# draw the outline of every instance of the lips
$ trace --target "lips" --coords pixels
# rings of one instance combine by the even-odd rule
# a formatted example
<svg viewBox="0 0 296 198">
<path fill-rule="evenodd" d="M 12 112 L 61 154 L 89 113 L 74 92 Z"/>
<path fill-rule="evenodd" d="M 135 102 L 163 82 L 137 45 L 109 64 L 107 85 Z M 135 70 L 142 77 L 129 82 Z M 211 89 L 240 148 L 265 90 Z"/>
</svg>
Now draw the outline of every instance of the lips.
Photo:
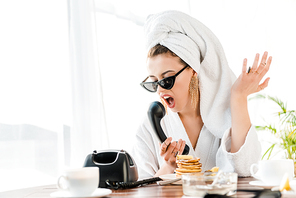
<svg viewBox="0 0 296 198">
<path fill-rule="evenodd" d="M 175 106 L 175 102 L 174 98 L 169 95 L 166 95 L 162 96 L 162 97 L 166 103 L 169 108 L 174 108 Z"/>
</svg>

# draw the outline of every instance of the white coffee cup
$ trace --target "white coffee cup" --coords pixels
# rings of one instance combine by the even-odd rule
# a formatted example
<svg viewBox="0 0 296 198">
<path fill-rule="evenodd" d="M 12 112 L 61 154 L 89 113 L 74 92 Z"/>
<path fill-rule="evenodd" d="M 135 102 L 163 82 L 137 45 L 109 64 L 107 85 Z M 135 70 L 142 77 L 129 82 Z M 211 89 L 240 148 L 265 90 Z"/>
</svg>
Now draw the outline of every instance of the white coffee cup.
<svg viewBox="0 0 296 198">
<path fill-rule="evenodd" d="M 280 185 L 282 179 L 285 173 L 287 173 L 290 181 L 293 179 L 294 171 L 294 164 L 293 160 L 289 159 L 281 159 L 277 160 L 263 160 L 258 162 L 260 163 L 253 164 L 251 165 L 250 170 L 251 175 L 255 178 L 260 180 L 266 184 L 271 185 Z M 256 166 L 258 170 L 255 175 L 254 170 Z"/>
<path fill-rule="evenodd" d="M 59 189 L 66 191 L 68 191 L 70 195 L 75 196 L 88 196 L 92 194 L 98 187 L 99 183 L 99 171 L 98 167 L 83 167 L 85 168 L 68 169 L 64 171 L 62 175 L 58 178 L 57 185 Z"/>
</svg>

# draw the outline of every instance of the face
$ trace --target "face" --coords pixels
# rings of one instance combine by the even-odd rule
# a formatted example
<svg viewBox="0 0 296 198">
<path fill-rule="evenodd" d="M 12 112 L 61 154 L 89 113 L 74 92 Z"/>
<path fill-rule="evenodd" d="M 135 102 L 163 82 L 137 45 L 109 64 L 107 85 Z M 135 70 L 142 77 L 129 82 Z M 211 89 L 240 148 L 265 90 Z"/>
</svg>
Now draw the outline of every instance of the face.
<svg viewBox="0 0 296 198">
<path fill-rule="evenodd" d="M 190 108 L 192 110 L 191 104 L 191 100 L 189 94 L 189 86 L 191 78 L 195 73 L 189 66 L 188 68 L 190 69 L 186 69 L 176 77 L 175 83 L 172 89 L 168 90 L 158 86 L 157 91 L 158 95 L 165 101 L 168 107 L 174 112 L 180 112 L 185 111 Z M 164 78 L 172 76 L 179 72 L 179 71 L 185 67 L 184 65 L 180 63 L 180 59 L 171 55 L 167 53 L 165 54 L 161 54 L 151 58 L 148 58 L 147 63 L 149 78 L 150 79 L 146 81 L 159 81 Z"/>
</svg>

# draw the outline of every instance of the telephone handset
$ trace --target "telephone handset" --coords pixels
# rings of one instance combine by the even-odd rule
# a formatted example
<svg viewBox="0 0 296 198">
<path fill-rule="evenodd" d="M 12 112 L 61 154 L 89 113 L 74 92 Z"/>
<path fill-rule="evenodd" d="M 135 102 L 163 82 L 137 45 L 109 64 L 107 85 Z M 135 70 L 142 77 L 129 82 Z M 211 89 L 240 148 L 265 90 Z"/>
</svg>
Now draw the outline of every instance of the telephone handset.
<svg viewBox="0 0 296 198">
<path fill-rule="evenodd" d="M 161 119 L 164 117 L 166 112 L 164 107 L 160 102 L 156 101 L 154 102 L 152 102 L 148 110 L 148 117 L 151 124 L 155 132 L 159 138 L 161 142 L 164 142 L 167 138 L 162 129 L 160 123 Z M 189 152 L 189 146 L 186 144 L 184 149 L 182 155 L 187 155 Z"/>
</svg>

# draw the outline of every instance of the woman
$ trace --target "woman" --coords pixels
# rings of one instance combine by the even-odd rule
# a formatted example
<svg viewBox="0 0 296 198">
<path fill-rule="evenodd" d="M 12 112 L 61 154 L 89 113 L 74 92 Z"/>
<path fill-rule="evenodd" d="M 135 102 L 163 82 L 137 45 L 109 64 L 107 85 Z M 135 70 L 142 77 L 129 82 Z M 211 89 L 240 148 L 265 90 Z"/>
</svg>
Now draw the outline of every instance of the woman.
<svg viewBox="0 0 296 198">
<path fill-rule="evenodd" d="M 137 139 L 132 153 L 138 167 L 140 178 L 163 175 L 173 173 L 176 167 L 176 154 L 182 153 L 186 142 L 190 149 L 189 155 L 200 158 L 203 170 L 208 170 L 217 165 L 222 171 L 236 172 L 241 176 L 250 176 L 249 167 L 260 159 L 261 149 L 254 126 L 250 122 L 247 106 L 247 96 L 257 92 L 267 87 L 269 78 L 260 84 L 261 80 L 269 69 L 271 59 L 265 51 L 260 61 L 257 53 L 252 66 L 247 72 L 247 60 L 243 60 L 242 72 L 237 80 L 227 63 L 223 49 L 219 41 L 210 30 L 197 20 L 181 12 L 175 11 L 167 11 L 147 17 L 145 28 L 148 55 L 147 64 L 149 76 L 140 84 L 147 90 L 158 94 L 168 110 L 161 122 L 162 127 L 168 138 L 161 145 L 147 118 L 143 122 L 137 133 Z M 165 78 L 175 75 L 175 82 Z"/>
</svg>

